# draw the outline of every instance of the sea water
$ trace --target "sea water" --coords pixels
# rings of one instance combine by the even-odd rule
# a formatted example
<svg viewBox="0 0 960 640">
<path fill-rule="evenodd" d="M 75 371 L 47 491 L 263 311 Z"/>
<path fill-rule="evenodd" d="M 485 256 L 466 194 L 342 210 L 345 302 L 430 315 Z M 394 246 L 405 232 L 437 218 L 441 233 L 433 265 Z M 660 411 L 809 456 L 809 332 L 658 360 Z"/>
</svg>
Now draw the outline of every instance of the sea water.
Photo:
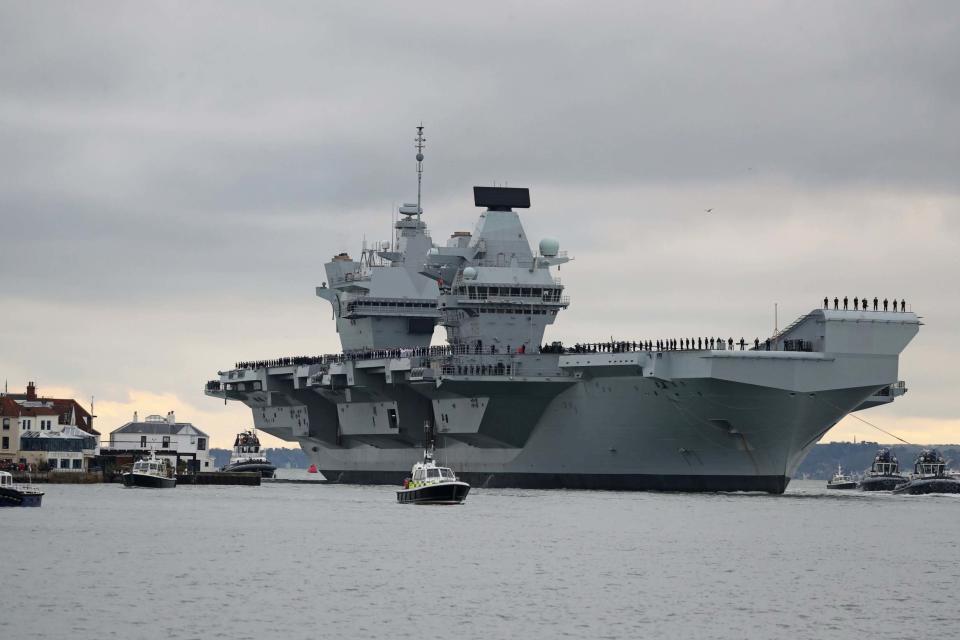
<svg viewBox="0 0 960 640">
<path fill-rule="evenodd" d="M 899 496 L 826 490 L 821 482 L 793 482 L 785 495 L 636 493 L 591 491 L 473 490 L 463 506 L 396 505 L 393 487 L 286 484 L 245 487 L 183 486 L 168 490 L 129 489 L 116 485 L 48 485 L 41 509 L 0 509 L 1 638 L 198 638 L 264 639 L 337 638 L 777 638 L 958 637 L 960 633 L 960 499 L 956 496 Z"/>
</svg>

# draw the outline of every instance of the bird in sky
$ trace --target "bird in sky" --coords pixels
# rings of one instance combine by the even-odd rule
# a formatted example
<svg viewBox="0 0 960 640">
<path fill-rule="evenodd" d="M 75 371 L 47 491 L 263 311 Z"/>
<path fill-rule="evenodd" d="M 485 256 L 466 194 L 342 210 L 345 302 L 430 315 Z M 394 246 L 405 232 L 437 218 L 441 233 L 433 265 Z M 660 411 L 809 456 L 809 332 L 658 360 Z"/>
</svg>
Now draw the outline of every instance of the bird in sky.
<svg viewBox="0 0 960 640">
<path fill-rule="evenodd" d="M 713 208 L 707 208 L 709 209 L 705 209 L 706 214 L 707 213 L 711 213 L 713 210 Z"/>
</svg>

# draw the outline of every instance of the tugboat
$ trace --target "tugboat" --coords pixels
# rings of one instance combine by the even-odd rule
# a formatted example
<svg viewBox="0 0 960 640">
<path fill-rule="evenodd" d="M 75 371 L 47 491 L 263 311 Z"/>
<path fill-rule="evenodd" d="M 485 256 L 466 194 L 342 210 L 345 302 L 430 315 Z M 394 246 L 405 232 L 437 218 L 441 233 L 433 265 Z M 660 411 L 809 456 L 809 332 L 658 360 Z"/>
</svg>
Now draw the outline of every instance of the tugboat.
<svg viewBox="0 0 960 640">
<path fill-rule="evenodd" d="M 870 469 L 861 480 L 859 488 L 864 491 L 889 491 L 908 481 L 899 471 L 899 463 L 897 458 L 890 449 L 881 448 L 876 455 Z"/>
<path fill-rule="evenodd" d="M 923 450 L 916 460 L 913 474 L 908 481 L 893 490 L 894 494 L 909 494 L 914 495 L 936 493 L 960 493 L 960 477 L 947 471 L 944 459 L 937 450 Z"/>
<path fill-rule="evenodd" d="M 828 489 L 848 490 L 857 488 L 857 482 L 851 476 L 847 475 L 842 472 L 842 467 L 838 464 L 837 472 L 827 484 Z"/>
<path fill-rule="evenodd" d="M 465 499 L 470 489 L 470 485 L 458 480 L 450 468 L 436 466 L 434 458 L 434 435 L 432 426 L 428 421 L 425 425 L 425 444 L 423 461 L 414 464 L 410 478 L 404 480 L 403 489 L 397 491 L 397 502 L 403 504 L 461 504 Z"/>
<path fill-rule="evenodd" d="M 172 466 L 167 458 L 158 458 L 152 451 L 150 456 L 135 462 L 131 471 L 123 474 L 123 482 L 126 487 L 171 488 L 176 487 L 176 477 Z"/>
<path fill-rule="evenodd" d="M 266 459 L 264 455 L 260 453 L 260 444 L 255 429 L 244 431 L 237 435 L 230 461 L 220 471 L 229 472 L 259 472 L 263 478 L 272 478 L 276 470 L 275 466 Z"/>
<path fill-rule="evenodd" d="M 32 507 L 40 507 L 44 492 L 40 490 L 32 484 L 15 484 L 11 473 L 4 471 L 0 471 L 0 507 L 11 507 L 15 506 Z"/>
</svg>

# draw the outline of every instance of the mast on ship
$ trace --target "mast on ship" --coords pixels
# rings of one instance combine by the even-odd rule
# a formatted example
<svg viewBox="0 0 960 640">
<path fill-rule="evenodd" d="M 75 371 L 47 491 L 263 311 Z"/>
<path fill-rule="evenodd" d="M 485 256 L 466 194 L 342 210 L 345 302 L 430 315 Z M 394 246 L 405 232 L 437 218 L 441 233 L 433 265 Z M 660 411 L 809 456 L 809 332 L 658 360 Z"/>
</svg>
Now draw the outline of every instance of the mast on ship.
<svg viewBox="0 0 960 640">
<path fill-rule="evenodd" d="M 424 422 L 424 461 L 425 463 L 434 461 L 435 455 L 435 434 L 432 423 L 429 420 Z"/>
<path fill-rule="evenodd" d="M 415 140 L 415 147 L 417 150 L 416 158 L 417 164 L 418 186 L 417 197 L 417 220 L 420 221 L 421 211 L 421 197 L 422 175 L 423 168 L 422 165 L 424 158 L 422 151 L 425 146 L 426 139 L 423 135 L 424 126 L 422 124 L 417 127 L 417 136 Z"/>
</svg>

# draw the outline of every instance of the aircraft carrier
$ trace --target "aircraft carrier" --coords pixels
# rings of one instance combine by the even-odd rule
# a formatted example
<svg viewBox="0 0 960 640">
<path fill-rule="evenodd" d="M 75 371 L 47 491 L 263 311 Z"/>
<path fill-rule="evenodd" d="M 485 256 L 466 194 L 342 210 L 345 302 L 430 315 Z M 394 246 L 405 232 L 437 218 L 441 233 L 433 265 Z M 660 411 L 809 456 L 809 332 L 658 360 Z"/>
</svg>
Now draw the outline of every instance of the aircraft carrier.
<svg viewBox="0 0 960 640">
<path fill-rule="evenodd" d="M 238 363 L 205 385 L 209 396 L 242 402 L 251 408 L 256 428 L 300 445 L 328 480 L 350 483 L 400 483 L 421 453 L 425 421 L 434 425 L 442 446 L 441 459 L 473 486 L 645 490 L 782 492 L 809 449 L 846 414 L 894 401 L 907 390 L 898 377 L 898 357 L 922 324 L 913 311 L 816 308 L 763 342 L 743 345 L 719 338 L 693 341 L 631 340 L 584 345 L 543 344 L 544 331 L 571 302 L 552 269 L 570 260 L 553 238 L 542 239 L 532 251 L 517 211 L 531 207 L 527 188 L 474 187 L 475 205 L 483 209 L 472 232 L 454 232 L 442 247 L 432 241 L 422 215 L 420 192 L 424 139 L 418 127 L 417 146 L 418 202 L 400 207 L 391 241 L 364 249 L 357 260 L 342 252 L 326 263 L 326 280 L 315 293 L 331 305 L 343 353 Z M 446 329 L 446 345 L 430 345 L 437 324 Z"/>
</svg>

